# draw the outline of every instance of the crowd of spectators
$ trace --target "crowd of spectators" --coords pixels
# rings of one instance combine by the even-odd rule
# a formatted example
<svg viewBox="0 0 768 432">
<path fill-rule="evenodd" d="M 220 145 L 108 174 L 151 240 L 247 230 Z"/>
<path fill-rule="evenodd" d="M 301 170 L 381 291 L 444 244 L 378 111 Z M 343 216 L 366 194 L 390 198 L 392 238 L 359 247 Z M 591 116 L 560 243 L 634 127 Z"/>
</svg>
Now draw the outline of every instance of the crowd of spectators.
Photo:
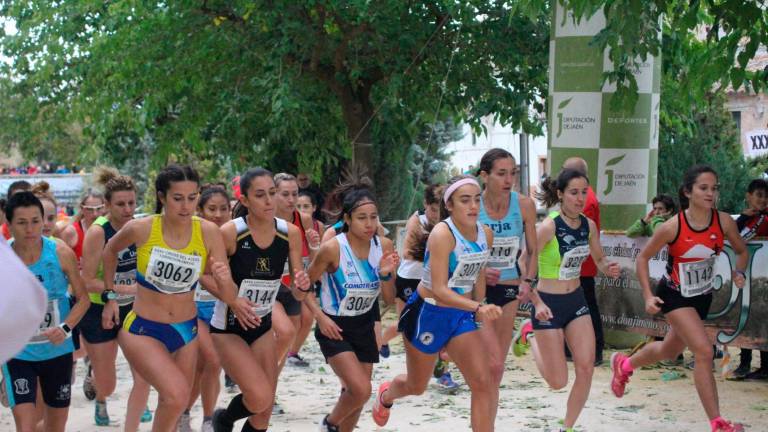
<svg viewBox="0 0 768 432">
<path fill-rule="evenodd" d="M 84 169 L 75 164 L 68 165 L 60 164 L 58 165 L 47 163 L 39 165 L 32 164 L 13 167 L 5 166 L 0 166 L 0 175 L 25 175 L 48 174 L 61 174 L 82 173 Z"/>
</svg>

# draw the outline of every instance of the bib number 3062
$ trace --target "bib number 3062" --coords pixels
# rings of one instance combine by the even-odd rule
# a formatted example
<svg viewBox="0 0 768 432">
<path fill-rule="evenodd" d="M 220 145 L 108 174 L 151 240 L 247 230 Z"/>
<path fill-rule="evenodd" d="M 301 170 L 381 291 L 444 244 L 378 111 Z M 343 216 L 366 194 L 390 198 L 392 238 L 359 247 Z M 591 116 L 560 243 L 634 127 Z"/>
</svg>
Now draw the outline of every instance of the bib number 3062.
<svg viewBox="0 0 768 432">
<path fill-rule="evenodd" d="M 191 290 L 197 281 L 202 262 L 202 258 L 197 255 L 189 255 L 162 248 L 154 247 L 149 260 L 146 279 L 157 287 L 158 290 L 164 293 L 169 294 L 185 293 Z"/>
</svg>

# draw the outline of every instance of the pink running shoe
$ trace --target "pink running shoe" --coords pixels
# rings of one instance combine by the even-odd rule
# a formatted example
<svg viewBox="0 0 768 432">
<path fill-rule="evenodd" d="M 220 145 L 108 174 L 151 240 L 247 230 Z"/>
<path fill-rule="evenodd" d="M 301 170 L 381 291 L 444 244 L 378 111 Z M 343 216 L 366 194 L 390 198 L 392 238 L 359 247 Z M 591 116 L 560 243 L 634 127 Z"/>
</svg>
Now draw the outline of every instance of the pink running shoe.
<svg viewBox="0 0 768 432">
<path fill-rule="evenodd" d="M 379 426 L 385 426 L 387 423 L 390 415 L 390 411 L 391 405 L 388 407 L 384 405 L 381 398 L 384 392 L 389 388 L 391 383 L 388 381 L 386 381 L 381 383 L 379 387 L 373 404 L 372 411 L 372 415 L 375 423 Z"/>
<path fill-rule="evenodd" d="M 533 331 L 532 323 L 530 319 L 526 319 L 520 326 L 516 332 L 513 338 L 513 354 L 518 357 L 524 356 L 530 345 L 529 339 L 528 337 Z"/>
<path fill-rule="evenodd" d="M 624 395 L 626 386 L 632 373 L 627 374 L 620 368 L 624 361 L 628 356 L 622 353 L 616 352 L 611 355 L 611 366 L 612 372 L 611 389 L 616 397 L 620 398 Z"/>
<path fill-rule="evenodd" d="M 742 424 L 736 423 L 731 423 L 722 419 L 717 419 L 719 420 L 715 422 L 711 425 L 712 427 L 712 432 L 742 432 L 745 430 Z"/>
</svg>

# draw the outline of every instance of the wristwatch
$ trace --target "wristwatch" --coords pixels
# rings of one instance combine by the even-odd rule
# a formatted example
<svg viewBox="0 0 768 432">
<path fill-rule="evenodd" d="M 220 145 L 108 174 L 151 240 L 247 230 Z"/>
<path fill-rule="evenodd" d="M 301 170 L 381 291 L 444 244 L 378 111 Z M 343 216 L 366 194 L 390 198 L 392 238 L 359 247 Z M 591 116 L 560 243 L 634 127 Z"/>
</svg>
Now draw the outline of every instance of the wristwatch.
<svg viewBox="0 0 768 432">
<path fill-rule="evenodd" d="M 71 336 L 72 330 L 67 323 L 64 322 L 59 325 L 59 326 L 65 333 L 67 337 Z"/>
<path fill-rule="evenodd" d="M 117 295 L 115 291 L 113 290 L 104 290 L 101 295 L 101 300 L 105 303 L 106 303 L 110 300 L 115 300 L 117 299 Z"/>
</svg>

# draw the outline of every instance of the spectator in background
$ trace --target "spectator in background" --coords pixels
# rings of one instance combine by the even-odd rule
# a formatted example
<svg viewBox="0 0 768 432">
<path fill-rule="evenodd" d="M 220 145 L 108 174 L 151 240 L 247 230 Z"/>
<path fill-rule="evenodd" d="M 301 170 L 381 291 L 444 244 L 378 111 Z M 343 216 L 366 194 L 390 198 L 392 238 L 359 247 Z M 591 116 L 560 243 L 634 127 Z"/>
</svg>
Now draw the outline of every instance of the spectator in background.
<svg viewBox="0 0 768 432">
<path fill-rule="evenodd" d="M 599 365 L 603 363 L 604 336 L 601 318 L 595 292 L 595 277 L 597 274 L 597 266 L 592 258 L 588 257 L 581 267 L 581 275 L 580 280 L 589 310 L 595 334 L 596 347 L 595 360 L 595 365 Z M 600 214 L 599 203 L 594 192 L 591 185 L 588 188 L 583 214 L 590 219 L 594 221 L 598 235 L 600 231 Z M 571 157 L 566 160 L 561 168 L 566 169 L 572 169 L 578 171 L 588 178 L 588 165 L 584 159 L 577 157 Z M 571 359 L 571 354 L 566 344 L 565 349 L 567 358 Z"/>
<path fill-rule="evenodd" d="M 312 216 L 314 219 L 324 223 L 325 221 L 321 210 L 324 206 L 325 202 L 324 195 L 320 188 L 317 185 L 313 184 L 307 173 L 299 173 L 296 178 L 300 193 L 303 192 L 309 192 L 314 198 L 316 208 Z"/>
<path fill-rule="evenodd" d="M 652 201 L 653 209 L 644 217 L 639 219 L 626 230 L 626 235 L 631 238 L 640 237 L 650 237 L 658 226 L 667 220 L 677 212 L 676 205 L 673 198 L 669 195 L 665 194 L 658 194 Z"/>
<path fill-rule="evenodd" d="M 768 202 L 768 182 L 762 179 L 756 179 L 750 182 L 746 195 L 747 207 L 738 218 L 736 222 L 740 235 L 746 242 L 756 237 L 768 237 L 768 214 L 765 209 Z M 760 366 L 756 371 L 751 371 L 752 349 L 741 349 L 739 365 L 734 372 L 732 378 L 738 380 L 745 379 L 768 380 L 768 351 L 760 351 Z"/>
</svg>

